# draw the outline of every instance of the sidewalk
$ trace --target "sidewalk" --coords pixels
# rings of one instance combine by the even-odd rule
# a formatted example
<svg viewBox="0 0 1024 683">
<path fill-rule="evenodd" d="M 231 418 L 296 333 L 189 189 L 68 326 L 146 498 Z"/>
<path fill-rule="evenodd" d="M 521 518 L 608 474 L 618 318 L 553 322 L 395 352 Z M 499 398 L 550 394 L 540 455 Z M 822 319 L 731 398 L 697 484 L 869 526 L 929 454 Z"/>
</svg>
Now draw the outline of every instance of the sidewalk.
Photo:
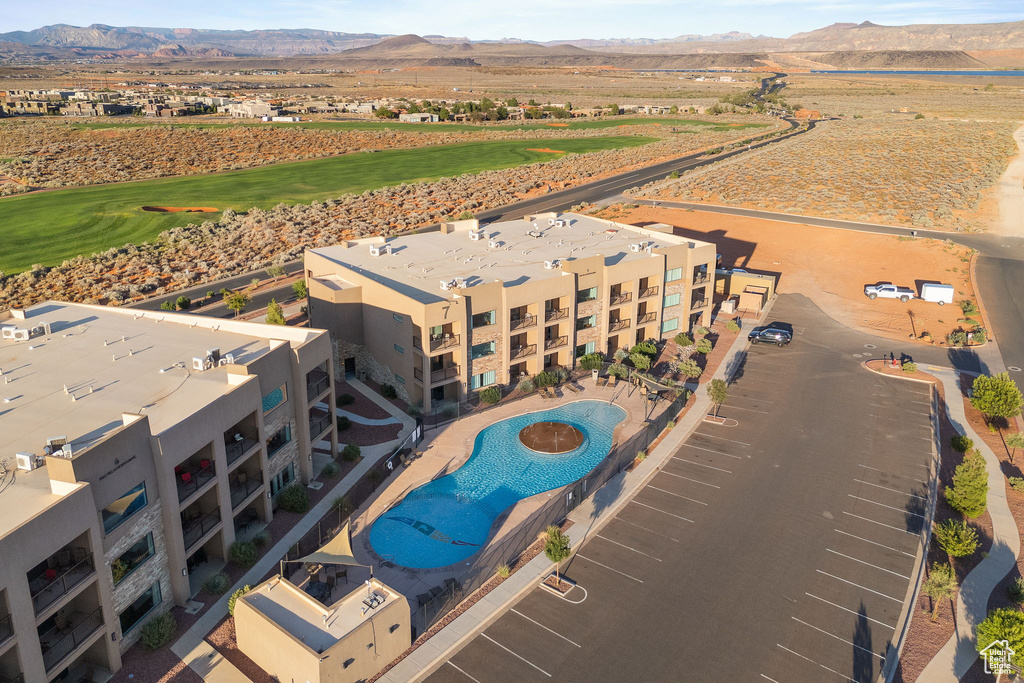
<svg viewBox="0 0 1024 683">
<path fill-rule="evenodd" d="M 350 384 L 386 409 L 403 422 L 403 427 L 396 439 L 383 444 L 362 447 L 362 460 L 345 476 L 332 493 L 321 500 L 290 530 L 233 586 L 210 607 L 202 617 L 171 646 L 171 650 L 206 681 L 217 683 L 247 683 L 249 679 L 205 641 L 205 637 L 228 613 L 228 600 L 234 591 L 246 585 L 257 585 L 266 574 L 277 567 L 280 559 L 330 510 L 335 500 L 346 492 L 376 463 L 389 455 L 398 444 L 410 434 L 416 422 L 357 380 L 349 380 Z"/>
<path fill-rule="evenodd" d="M 1006 501 L 1004 478 L 996 456 L 967 423 L 956 371 L 929 366 L 925 369 L 943 382 L 948 417 L 955 429 L 973 440 L 976 447 L 984 457 L 988 474 L 988 509 L 993 525 L 993 543 L 990 552 L 968 575 L 961 585 L 957 602 L 955 633 L 925 668 L 918 680 L 923 683 L 955 683 L 963 677 L 978 657 L 975 642 L 974 627 L 986 617 L 988 600 L 993 589 L 1014 566 L 1020 550 L 1020 537 L 1017 526 Z"/>
</svg>

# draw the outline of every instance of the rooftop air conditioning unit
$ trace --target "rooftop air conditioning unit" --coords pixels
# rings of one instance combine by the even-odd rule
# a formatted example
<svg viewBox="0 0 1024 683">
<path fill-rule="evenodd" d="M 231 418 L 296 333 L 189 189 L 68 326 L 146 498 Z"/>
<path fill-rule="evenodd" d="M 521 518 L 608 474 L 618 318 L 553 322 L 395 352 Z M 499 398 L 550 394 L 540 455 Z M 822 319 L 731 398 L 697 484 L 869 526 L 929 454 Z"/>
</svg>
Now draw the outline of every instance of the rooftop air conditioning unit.
<svg viewBox="0 0 1024 683">
<path fill-rule="evenodd" d="M 499 248 L 501 246 L 501 242 L 497 240 L 491 239 L 488 242 L 488 248 L 495 249 Z"/>
<path fill-rule="evenodd" d="M 548 221 L 548 227 L 555 226 L 556 222 L 556 219 L 552 218 L 549 218 Z"/>
<path fill-rule="evenodd" d="M 645 247 L 645 251 L 649 254 L 653 254 L 653 249 L 657 247 L 657 245 L 653 243 L 650 244 L 649 244 Z"/>
<path fill-rule="evenodd" d="M 470 241 L 479 241 L 485 234 L 481 231 L 475 231 L 475 230 L 468 233 Z"/>
<path fill-rule="evenodd" d="M 566 223 L 563 219 L 554 219 L 553 222 L 553 226 L 557 228 L 560 228 L 565 227 Z"/>
<path fill-rule="evenodd" d="M 391 254 L 392 252 L 390 244 L 385 244 L 381 245 L 370 245 L 370 255 L 375 257 L 384 254 Z"/>
<path fill-rule="evenodd" d="M 234 364 L 235 360 L 233 353 L 227 353 L 219 360 L 218 365 L 221 366 Z"/>
<path fill-rule="evenodd" d="M 544 260 L 544 267 L 549 270 L 554 269 L 560 267 L 560 259 L 555 259 L 553 260 Z"/>
<path fill-rule="evenodd" d="M 440 285 L 441 290 L 445 290 L 445 291 L 449 290 L 453 288 L 453 281 L 441 280 Z"/>
<path fill-rule="evenodd" d="M 37 469 L 41 464 L 35 454 L 31 453 L 20 452 L 16 454 L 16 461 L 17 469 L 25 471 L 31 471 Z"/>
<path fill-rule="evenodd" d="M 636 243 L 629 245 L 629 250 L 632 252 L 638 252 L 642 249 L 641 248 L 640 244 Z"/>
<path fill-rule="evenodd" d="M 193 357 L 192 364 L 192 370 L 197 372 L 201 372 L 207 369 L 206 359 L 202 357 Z"/>
<path fill-rule="evenodd" d="M 14 329 L 11 338 L 18 341 L 28 341 L 30 337 L 30 333 L 29 330 L 21 329 Z"/>
<path fill-rule="evenodd" d="M 457 288 L 461 288 L 465 287 L 465 281 L 464 279 L 460 277 L 456 277 L 454 280 L 454 286 Z"/>
</svg>

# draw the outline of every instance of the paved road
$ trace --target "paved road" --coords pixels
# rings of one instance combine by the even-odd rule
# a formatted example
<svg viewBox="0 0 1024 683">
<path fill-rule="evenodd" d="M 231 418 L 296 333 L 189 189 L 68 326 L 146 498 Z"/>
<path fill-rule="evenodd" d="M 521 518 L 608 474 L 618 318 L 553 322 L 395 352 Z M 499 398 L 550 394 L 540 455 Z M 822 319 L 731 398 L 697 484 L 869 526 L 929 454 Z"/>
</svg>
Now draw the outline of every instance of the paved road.
<svg viewBox="0 0 1024 683">
<path fill-rule="evenodd" d="M 789 683 L 876 679 L 899 616 L 921 538 L 931 449 L 928 389 L 924 385 L 876 376 L 858 366 L 864 355 L 889 350 L 889 342 L 842 328 L 802 296 L 780 296 L 772 317 L 793 324 L 795 341 L 786 348 L 754 346 L 744 358 L 721 415 L 736 421 L 735 426 L 702 425 L 628 505 L 582 547 L 565 572 L 586 590 L 586 600 L 574 605 L 537 588 L 428 678 L 433 683 L 540 681 L 755 681 Z M 584 592 L 575 589 L 567 598 L 580 600 Z"/>
</svg>

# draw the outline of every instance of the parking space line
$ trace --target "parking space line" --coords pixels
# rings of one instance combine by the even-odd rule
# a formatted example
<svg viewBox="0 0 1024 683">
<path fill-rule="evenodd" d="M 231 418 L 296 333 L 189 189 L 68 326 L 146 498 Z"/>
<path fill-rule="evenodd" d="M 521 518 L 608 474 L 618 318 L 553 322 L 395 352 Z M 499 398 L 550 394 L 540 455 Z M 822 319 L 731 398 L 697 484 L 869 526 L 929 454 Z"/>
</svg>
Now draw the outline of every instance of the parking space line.
<svg viewBox="0 0 1024 683">
<path fill-rule="evenodd" d="M 662 560 L 653 556 L 649 554 L 638 550 L 622 543 L 613 540 L 600 534 L 596 534 L 595 536 L 602 539 L 619 546 L 631 551 L 645 556 L 658 562 L 662 562 Z"/>
<path fill-rule="evenodd" d="M 903 475 L 887 472 L 878 468 L 872 467 L 862 464 L 858 465 L 863 468 L 879 472 L 888 476 L 894 476 L 910 480 L 919 483 L 927 485 L 928 482 Z"/>
<path fill-rule="evenodd" d="M 561 634 L 538 622 L 514 608 L 513 607 L 510 611 L 517 614 L 538 626 L 570 643 L 578 648 L 582 646 Z"/>
<path fill-rule="evenodd" d="M 835 579 L 848 584 L 894 601 L 902 605 L 902 599 L 899 599 L 860 585 L 842 578 L 828 573 L 821 570 L 816 570 L 817 572 Z"/>
<path fill-rule="evenodd" d="M 676 497 L 695 503 L 707 506 L 708 504 L 704 502 L 694 499 L 688 497 L 683 495 L 671 492 L 657 487 L 649 484 L 646 488 L 657 490 Z"/>
<path fill-rule="evenodd" d="M 449 660 L 446 662 L 468 678 L 476 683 L 481 683 L 480 681 L 453 663 Z"/>
<path fill-rule="evenodd" d="M 675 477 L 689 481 L 718 489 L 720 489 L 720 486 L 704 482 L 694 479 L 662 470 L 660 470 L 660 473 Z"/>
<path fill-rule="evenodd" d="M 728 408 L 738 409 L 741 410 L 758 413 L 769 415 L 770 413 L 767 411 L 740 407 L 732 404 L 728 404 Z"/>
<path fill-rule="evenodd" d="M 884 661 L 884 656 L 880 655 L 872 650 L 861 646 L 810 624 L 795 617 L 790 617 L 795 621 L 811 628 L 842 642 L 846 644 L 875 656 Z"/>
<path fill-rule="evenodd" d="M 772 683 L 780 683 L 774 679 L 771 678 L 762 673 L 761 672 L 760 676 L 765 679 L 771 682 Z"/>
<path fill-rule="evenodd" d="M 844 511 L 843 514 L 844 514 L 888 528 L 915 536 L 920 536 L 919 532 L 913 532 L 890 525 L 886 524 Z"/>
<path fill-rule="evenodd" d="M 865 542 L 874 545 L 902 554 L 908 557 L 916 557 L 914 555 L 890 546 L 885 545 L 838 529 L 834 529 L 836 532 Z"/>
<path fill-rule="evenodd" d="M 676 518 L 685 521 L 692 523 L 695 521 L 654 507 L 634 500 L 628 502 L 638 505 L 651 509 Z"/>
<path fill-rule="evenodd" d="M 730 474 L 732 474 L 732 472 L 728 470 L 701 463 L 677 456 L 672 456 L 672 460 L 673 459 L 692 464 L 715 470 Z"/>
<path fill-rule="evenodd" d="M 916 401 L 912 400 L 909 402 L 914 403 L 915 403 L 927 405 L 931 405 L 931 402 L 929 401 Z"/>
<path fill-rule="evenodd" d="M 876 484 L 869 482 L 863 480 L 855 479 L 856 482 L 879 488 L 911 497 L 917 498 L 921 500 L 927 500 L 927 497 L 905 492 L 900 490 Z"/>
<path fill-rule="evenodd" d="M 805 660 L 841 677 L 851 683 L 857 683 L 845 675 L 807 657 L 780 644 L 777 644 L 778 647 Z"/>
<path fill-rule="evenodd" d="M 658 536 L 671 540 L 678 543 L 680 540 L 666 535 L 643 526 L 634 523 L 617 516 L 612 518 L 613 521 L 619 521 L 636 527 Z"/>
<path fill-rule="evenodd" d="M 626 577 L 639 583 L 644 583 L 642 580 L 625 573 L 596 561 L 577 552 L 577 557 L 614 572 Z"/>
<path fill-rule="evenodd" d="M 890 625 L 868 616 L 824 599 L 812 594 L 804 592 L 806 595 L 850 613 L 853 614 L 890 629 L 895 630 L 895 626 Z"/>
<path fill-rule="evenodd" d="M 480 635 L 500 647 L 527 664 L 536 669 L 548 677 L 552 677 L 550 674 L 515 652 L 494 640 L 485 633 L 481 633 Z"/>
<path fill-rule="evenodd" d="M 891 570 L 886 569 L 882 567 L 838 552 L 832 549 L 827 549 L 827 551 L 840 556 L 866 565 L 908 580 L 910 579 L 910 577 Z"/>
<path fill-rule="evenodd" d="M 688 443 L 684 443 L 683 447 L 691 448 L 729 457 L 742 460 L 743 458 L 739 456 L 698 446 L 693 445 Z"/>
<path fill-rule="evenodd" d="M 905 509 L 898 508 L 893 506 L 887 505 L 851 494 L 848 494 L 849 497 L 883 507 L 901 512 L 905 514 L 916 516 L 924 519 L 924 515 L 917 513 L 911 512 Z"/>
<path fill-rule="evenodd" d="M 713 435 L 701 432 L 694 432 L 694 434 L 727 441 L 745 446 L 751 446 L 751 444 L 715 435 Z"/>
</svg>

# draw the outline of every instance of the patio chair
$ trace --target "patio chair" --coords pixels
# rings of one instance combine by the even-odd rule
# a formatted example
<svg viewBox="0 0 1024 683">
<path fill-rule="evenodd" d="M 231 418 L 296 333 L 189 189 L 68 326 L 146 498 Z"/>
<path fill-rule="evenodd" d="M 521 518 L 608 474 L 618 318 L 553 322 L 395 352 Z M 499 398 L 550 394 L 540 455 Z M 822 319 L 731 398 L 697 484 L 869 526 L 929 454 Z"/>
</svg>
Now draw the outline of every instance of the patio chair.
<svg viewBox="0 0 1024 683">
<path fill-rule="evenodd" d="M 425 605 L 431 601 L 434 596 L 430 593 L 422 593 L 417 595 L 418 606 L 422 606 Z"/>
<path fill-rule="evenodd" d="M 446 589 L 455 592 L 462 590 L 462 585 L 457 579 L 453 578 L 446 578 L 443 583 Z"/>
<path fill-rule="evenodd" d="M 434 586 L 436 587 L 431 588 L 429 592 L 432 598 L 435 598 L 445 593 L 444 589 L 438 586 Z"/>
<path fill-rule="evenodd" d="M 85 561 L 88 553 L 86 549 L 81 547 L 77 547 L 73 549 L 73 556 L 74 564 L 76 565 L 80 564 Z"/>
<path fill-rule="evenodd" d="M 71 566 L 72 555 L 70 550 L 65 549 L 58 552 L 58 559 L 59 569 L 62 571 L 69 569 Z"/>
</svg>

